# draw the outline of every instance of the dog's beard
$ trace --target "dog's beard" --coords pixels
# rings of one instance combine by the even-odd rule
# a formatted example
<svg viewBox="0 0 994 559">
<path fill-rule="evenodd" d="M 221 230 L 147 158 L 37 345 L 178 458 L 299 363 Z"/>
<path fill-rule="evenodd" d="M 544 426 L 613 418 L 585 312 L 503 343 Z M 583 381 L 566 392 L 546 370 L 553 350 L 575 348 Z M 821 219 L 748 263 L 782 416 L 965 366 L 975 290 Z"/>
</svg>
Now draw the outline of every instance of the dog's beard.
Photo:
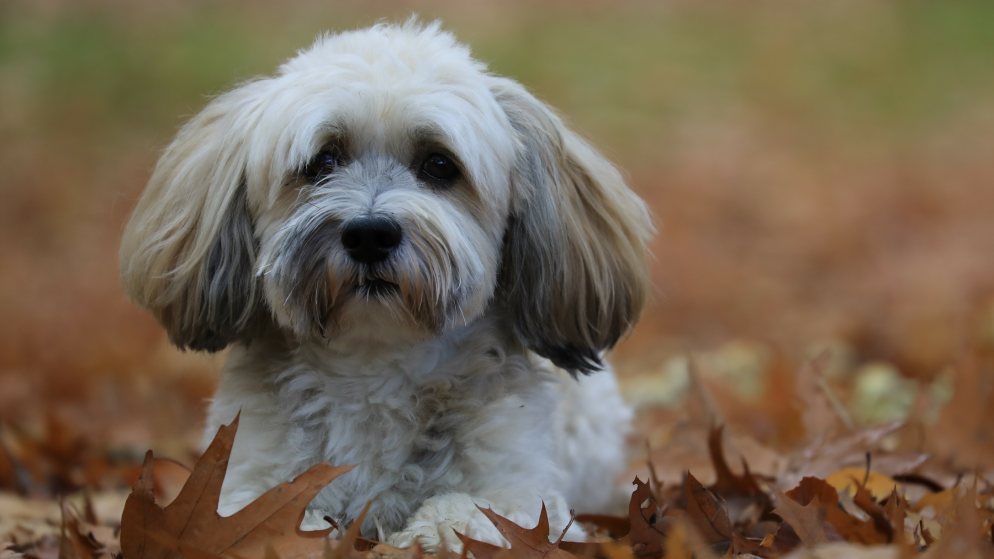
<svg viewBox="0 0 994 559">
<path fill-rule="evenodd" d="M 462 278 L 442 235 L 405 228 L 405 241 L 386 260 L 372 265 L 354 262 L 339 243 L 341 219 L 296 219 L 280 230 L 269 252 L 273 255 L 262 268 L 267 297 L 277 319 L 301 337 L 331 339 L 343 329 L 346 315 L 354 322 L 366 313 L 385 313 L 392 322 L 412 326 L 427 333 L 437 333 L 451 324 L 465 319 L 461 311 L 461 303 L 465 298 L 464 287 L 473 283 Z"/>
</svg>

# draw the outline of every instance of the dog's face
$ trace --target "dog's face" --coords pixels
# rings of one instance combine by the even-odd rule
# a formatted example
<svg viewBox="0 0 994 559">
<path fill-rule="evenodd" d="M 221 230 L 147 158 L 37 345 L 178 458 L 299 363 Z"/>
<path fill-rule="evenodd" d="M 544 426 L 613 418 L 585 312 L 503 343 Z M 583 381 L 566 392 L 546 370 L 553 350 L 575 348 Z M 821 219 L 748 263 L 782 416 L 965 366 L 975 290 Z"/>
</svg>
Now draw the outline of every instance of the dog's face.
<svg viewBox="0 0 994 559">
<path fill-rule="evenodd" d="M 122 246 L 122 275 L 129 294 L 156 314 L 178 346 L 213 351 L 260 334 L 259 322 L 273 325 L 299 343 L 326 343 L 352 336 L 386 341 L 413 336 L 431 337 L 494 312 L 532 349 L 571 371 L 587 371 L 599 365 L 598 352 L 612 345 L 638 317 L 646 288 L 644 244 L 652 229 L 645 208 L 610 163 L 564 126 L 556 116 L 515 82 L 488 74 L 451 36 L 436 27 L 413 24 L 377 27 L 323 38 L 282 66 L 277 75 L 249 82 L 215 99 L 182 129 L 159 162 L 127 228 Z"/>
</svg>

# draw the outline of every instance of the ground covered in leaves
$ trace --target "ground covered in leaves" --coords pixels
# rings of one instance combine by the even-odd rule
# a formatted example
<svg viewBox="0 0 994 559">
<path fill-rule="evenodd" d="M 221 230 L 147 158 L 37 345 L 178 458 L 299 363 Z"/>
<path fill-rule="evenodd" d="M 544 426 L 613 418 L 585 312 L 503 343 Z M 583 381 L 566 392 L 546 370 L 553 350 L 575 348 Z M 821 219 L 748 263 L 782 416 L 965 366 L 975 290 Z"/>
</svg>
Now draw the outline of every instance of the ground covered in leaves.
<svg viewBox="0 0 994 559">
<path fill-rule="evenodd" d="M 795 371 L 771 361 L 755 394 L 749 396 L 728 388 L 728 371 L 714 369 L 715 354 L 688 360 L 684 388 L 653 393 L 635 378 L 625 384 L 643 395 L 633 438 L 632 492 L 627 514 L 584 514 L 574 518 L 592 534 L 588 542 L 563 541 L 561 534 L 550 534 L 544 514 L 538 526 L 518 526 L 493 511 L 483 510 L 506 538 L 509 550 L 461 537 L 463 551 L 479 559 L 507 557 L 521 558 L 842 557 L 994 557 L 994 431 L 994 382 L 990 357 L 979 351 L 956 371 L 946 389 L 914 388 L 907 409 L 888 422 L 858 420 L 861 395 L 851 379 L 831 372 L 831 358 L 826 352 Z M 3 559 L 60 557 L 192 558 L 385 558 L 458 557 L 444 550 L 433 556 L 418 549 L 397 549 L 361 537 L 352 526 L 321 532 L 302 532 L 297 528 L 305 507 L 315 494 L 349 468 L 323 464 L 276 488 L 230 518 L 217 516 L 216 505 L 237 423 L 222 428 L 211 446 L 193 462 L 185 463 L 150 451 L 144 457 L 124 456 L 75 437 L 71 426 L 52 421 L 40 439 L 5 429 L 0 464 L 0 530 Z M 889 386 L 891 399 L 899 395 L 900 387 Z"/>
</svg>

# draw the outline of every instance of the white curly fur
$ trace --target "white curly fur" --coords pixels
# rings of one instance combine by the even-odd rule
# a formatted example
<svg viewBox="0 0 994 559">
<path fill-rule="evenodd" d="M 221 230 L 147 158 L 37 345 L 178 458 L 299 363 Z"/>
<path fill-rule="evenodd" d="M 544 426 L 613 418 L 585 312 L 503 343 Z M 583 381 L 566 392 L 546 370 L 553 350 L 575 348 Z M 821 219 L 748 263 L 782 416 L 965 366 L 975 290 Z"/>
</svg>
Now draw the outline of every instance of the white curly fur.
<svg viewBox="0 0 994 559">
<path fill-rule="evenodd" d="M 624 440 L 631 413 L 619 396 L 614 374 L 600 363 L 601 355 L 637 320 L 647 289 L 643 247 L 652 230 L 645 208 L 612 165 L 516 82 L 492 75 L 439 26 L 410 22 L 324 36 L 269 77 L 254 80 L 216 98 L 183 128 L 161 158 L 125 232 L 121 252 L 123 282 L 130 295 L 154 313 L 179 347 L 212 351 L 232 347 L 209 411 L 207 438 L 241 411 L 241 421 L 223 490 L 221 513 L 234 512 L 273 486 L 320 462 L 357 465 L 317 495 L 304 521 L 308 527 L 353 521 L 367 502 L 373 503 L 363 531 L 398 545 L 457 545 L 452 529 L 498 544 L 502 538 L 476 507 L 488 506 L 527 527 L 535 524 L 544 501 L 555 536 L 568 524 L 571 508 L 589 512 L 611 506 L 615 477 L 625 467 Z M 359 262 L 343 245 L 344 225 L 370 216 L 389 217 L 403 230 L 402 242 L 380 263 Z M 460 172 L 448 182 L 434 184 L 421 170 L 427 153 L 448 154 Z M 309 171 L 333 149 L 337 158 L 319 174 Z M 374 279 L 387 288 L 369 291 Z"/>
</svg>

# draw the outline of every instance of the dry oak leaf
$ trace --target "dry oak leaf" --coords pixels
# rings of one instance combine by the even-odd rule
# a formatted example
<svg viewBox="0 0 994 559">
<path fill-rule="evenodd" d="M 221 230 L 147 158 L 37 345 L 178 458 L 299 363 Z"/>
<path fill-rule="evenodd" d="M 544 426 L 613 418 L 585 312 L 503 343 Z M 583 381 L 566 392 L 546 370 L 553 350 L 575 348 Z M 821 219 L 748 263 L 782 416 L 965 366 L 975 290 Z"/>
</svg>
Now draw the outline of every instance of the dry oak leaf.
<svg viewBox="0 0 994 559">
<path fill-rule="evenodd" d="M 61 533 L 59 555 L 61 559 L 96 559 L 102 546 L 93 539 L 86 536 L 80 526 L 80 520 L 73 510 L 64 502 L 61 504 L 62 516 Z"/>
<path fill-rule="evenodd" d="M 726 460 L 722 443 L 724 430 L 724 425 L 710 430 L 708 436 L 708 450 L 716 475 L 716 480 L 710 488 L 713 492 L 726 498 L 731 495 L 747 497 L 755 500 L 764 506 L 772 506 L 766 493 L 760 486 L 754 475 L 750 471 L 746 461 L 742 458 L 743 475 L 736 475 L 730 468 Z"/>
<path fill-rule="evenodd" d="M 822 507 L 815 501 L 803 504 L 785 494 L 781 494 L 777 501 L 777 505 L 773 512 L 781 518 L 794 532 L 801 543 L 811 547 L 829 542 L 829 536 L 825 528 L 825 520 Z"/>
<path fill-rule="evenodd" d="M 901 495 L 895 489 L 887 499 L 885 500 L 883 510 L 895 533 L 895 543 L 902 545 L 906 543 L 908 539 L 905 536 L 909 505 L 908 501 Z"/>
<path fill-rule="evenodd" d="M 673 511 L 659 504 L 660 499 L 653 491 L 651 485 L 636 477 L 632 482 L 635 487 L 630 498 L 628 516 L 620 517 L 605 515 L 579 515 L 576 520 L 590 525 L 607 533 L 614 542 L 601 543 L 601 554 L 613 559 L 620 557 L 659 557 L 663 555 L 667 534 L 666 529 L 682 511 Z M 650 475 L 654 476 L 654 468 L 650 465 Z M 661 483 L 655 481 L 656 486 L 661 488 Z"/>
<path fill-rule="evenodd" d="M 930 541 L 928 551 L 922 556 L 928 559 L 944 559 L 948 558 L 965 559 L 982 559 L 994 556 L 994 544 L 990 526 L 984 520 L 989 517 L 990 512 L 977 508 L 977 492 L 975 487 L 973 490 L 963 490 L 957 493 L 952 509 L 942 519 L 940 536 L 938 542 Z M 923 536 L 928 531 L 923 528 Z"/>
<path fill-rule="evenodd" d="M 873 526 L 876 533 L 886 537 L 886 542 L 890 543 L 894 542 L 896 537 L 903 535 L 904 529 L 903 523 L 898 525 L 892 524 L 891 519 L 885 509 L 879 505 L 875 498 L 867 488 L 860 484 L 855 487 L 855 491 L 853 498 L 856 505 L 868 516 Z M 892 491 L 896 494 L 896 488 Z"/>
<path fill-rule="evenodd" d="M 629 531 L 626 538 L 636 557 L 658 557 L 662 555 L 664 550 L 664 542 L 666 535 L 660 527 L 660 522 L 665 511 L 660 507 L 649 485 L 636 477 L 633 482 L 636 487 L 632 494 L 629 504 Z M 648 500 L 648 506 L 643 509 L 642 504 Z"/>
<path fill-rule="evenodd" d="M 197 462 L 188 480 L 174 501 L 164 508 L 156 504 L 153 493 L 152 452 L 147 453 L 142 472 L 125 504 L 121 524 L 121 547 L 125 559 L 170 559 L 184 557 L 236 556 L 245 559 L 267 557 L 267 547 L 282 559 L 323 556 L 331 529 L 305 532 L 298 529 L 305 509 L 317 493 L 333 480 L 352 468 L 318 464 L 289 482 L 274 487 L 240 511 L 229 517 L 221 517 L 217 512 L 221 489 L 238 424 L 237 416 L 232 424 L 221 427 L 209 447 Z"/>
<path fill-rule="evenodd" d="M 687 472 L 684 484 L 684 496 L 687 502 L 687 513 L 686 517 L 706 543 L 713 545 L 718 544 L 730 544 L 732 537 L 732 526 L 727 512 L 721 500 L 717 496 L 702 485 L 693 475 Z"/>
<path fill-rule="evenodd" d="M 511 545 L 509 549 L 478 541 L 456 532 L 465 549 L 472 553 L 476 559 L 506 558 L 523 559 L 577 559 L 577 556 L 563 548 L 567 546 L 580 553 L 592 555 L 598 548 L 597 544 L 588 544 L 580 542 L 564 542 L 562 539 L 565 534 L 565 530 L 554 543 L 549 540 L 550 529 L 547 510 L 543 502 L 538 523 L 534 528 L 528 529 L 519 526 L 512 521 L 490 509 L 478 508 L 494 525 L 500 533 Z"/>
<path fill-rule="evenodd" d="M 871 516 L 871 520 L 861 520 L 847 513 L 839 504 L 839 496 L 836 489 L 820 478 L 804 477 L 797 487 L 783 495 L 801 505 L 800 509 L 780 498 L 776 512 L 789 525 L 794 528 L 802 542 L 807 544 L 824 543 L 823 541 L 806 541 L 794 523 L 800 523 L 800 528 L 806 532 L 808 537 L 820 538 L 815 525 L 816 518 L 824 523 L 821 531 L 830 539 L 838 539 L 870 545 L 888 543 L 892 540 L 894 532 L 881 511 L 873 502 L 867 491 L 863 489 L 861 508 Z M 824 525 L 831 526 L 831 531 L 824 530 Z M 814 511 L 816 515 L 812 519 L 810 511 Z M 788 515 L 783 517 L 782 512 Z"/>
</svg>

